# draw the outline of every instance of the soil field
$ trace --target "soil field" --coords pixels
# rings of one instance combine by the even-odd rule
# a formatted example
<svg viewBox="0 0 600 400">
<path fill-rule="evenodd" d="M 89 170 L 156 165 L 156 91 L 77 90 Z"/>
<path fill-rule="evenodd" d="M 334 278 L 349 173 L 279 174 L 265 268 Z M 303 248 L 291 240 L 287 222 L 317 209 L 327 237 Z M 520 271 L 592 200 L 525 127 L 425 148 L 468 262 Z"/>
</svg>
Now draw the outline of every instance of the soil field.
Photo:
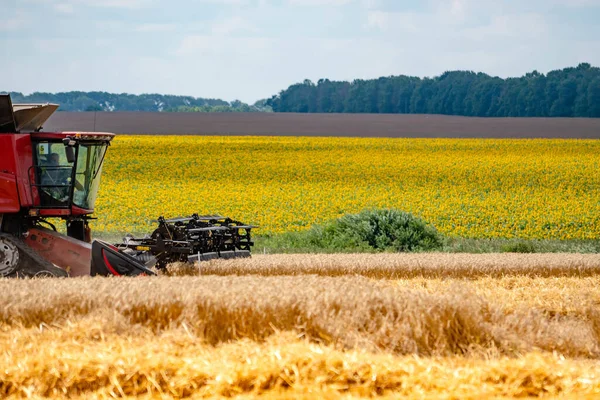
<svg viewBox="0 0 600 400">
<path fill-rule="evenodd" d="M 258 255 L 250 259 L 205 263 L 200 270 L 172 264 L 166 276 L 129 278 L 91 278 L 14 280 L 0 279 L 0 398 L 121 398 L 140 395 L 146 398 L 256 397 L 275 398 L 352 398 L 360 397 L 453 398 L 555 397 L 597 398 L 600 393 L 600 293 L 600 258 L 596 255 L 428 255 L 384 254 L 376 255 Z"/>
<path fill-rule="evenodd" d="M 156 134 L 233 135 L 298 136 L 384 137 L 433 138 L 600 138 L 600 119 L 558 118 L 484 118 L 432 115 L 362 114 L 308 114 L 286 113 L 159 113 L 137 112 L 56 112 L 44 126 L 45 131 L 103 131 L 121 134 Z"/>
</svg>

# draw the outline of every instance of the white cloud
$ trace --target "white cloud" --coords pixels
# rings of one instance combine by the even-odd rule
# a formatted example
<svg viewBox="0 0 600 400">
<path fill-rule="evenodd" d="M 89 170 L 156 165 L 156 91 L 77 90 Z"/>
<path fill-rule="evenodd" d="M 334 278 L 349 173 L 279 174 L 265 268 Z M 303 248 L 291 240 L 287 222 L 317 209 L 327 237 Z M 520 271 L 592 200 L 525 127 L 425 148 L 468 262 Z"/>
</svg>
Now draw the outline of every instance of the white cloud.
<svg viewBox="0 0 600 400">
<path fill-rule="evenodd" d="M 64 0 L 59 3 L 54 4 L 54 2 L 50 0 L 26 0 L 30 2 L 45 3 L 52 3 L 56 11 L 71 13 L 81 6 L 87 7 L 108 8 L 135 9 L 139 9 L 147 6 L 151 4 L 153 0 Z"/>
<path fill-rule="evenodd" d="M 129 25 L 121 21 L 107 20 L 100 20 L 94 23 L 95 29 L 103 33 L 114 32 L 121 32 L 126 31 Z"/>
<path fill-rule="evenodd" d="M 369 28 L 376 28 L 382 31 L 392 31 L 408 33 L 417 33 L 424 28 L 424 25 L 427 21 L 422 14 L 409 12 L 388 12 L 375 10 L 367 12 L 367 22 L 366 26 Z"/>
<path fill-rule="evenodd" d="M 196 55 L 201 56 L 213 56 L 233 58 L 237 55 L 242 54 L 251 54 L 259 51 L 263 51 L 269 48 L 273 40 L 268 38 L 245 38 L 223 37 L 204 35 L 189 35 L 184 37 L 180 44 L 174 53 L 178 56 Z"/>
<path fill-rule="evenodd" d="M 38 53 L 58 54 L 64 51 L 73 45 L 75 41 L 67 39 L 49 38 L 44 38 L 36 41 L 34 48 Z"/>
<path fill-rule="evenodd" d="M 478 1 L 468 0 L 454 0 L 447 2 L 439 0 L 432 0 L 431 9 L 418 12 L 398 12 L 375 10 L 367 11 L 365 27 L 372 29 L 377 29 L 388 35 L 413 35 L 413 40 L 417 42 L 434 37 L 445 40 L 488 42 L 491 47 L 494 40 L 503 40 L 511 38 L 525 39 L 538 38 L 548 33 L 549 29 L 547 20 L 543 14 L 527 12 L 518 12 L 514 9 L 498 7 L 496 3 L 485 0 Z M 452 43 L 452 47 L 468 47 L 468 43 Z"/>
<path fill-rule="evenodd" d="M 380 6 L 380 1 L 378 0 L 361 0 L 361 3 L 364 8 L 369 9 L 378 9 Z"/>
<path fill-rule="evenodd" d="M 259 30 L 246 19 L 238 15 L 225 19 L 214 21 L 211 27 L 211 32 L 215 35 L 227 35 L 238 32 L 256 32 Z"/>
<path fill-rule="evenodd" d="M 166 32 L 171 31 L 175 29 L 175 25 L 173 24 L 150 23 L 147 23 L 139 25 L 133 29 L 137 32 Z"/>
<path fill-rule="evenodd" d="M 493 39 L 496 37 L 515 38 L 523 40 L 539 37 L 547 33 L 548 27 L 544 17 L 538 14 L 522 14 L 518 15 L 503 15 L 495 16 L 488 25 L 482 26 L 475 28 L 469 28 L 462 30 L 462 33 L 469 38 L 482 41 Z"/>
<path fill-rule="evenodd" d="M 448 14 L 456 21 L 463 21 L 467 16 L 469 12 L 469 0 L 451 0 L 449 4 Z"/>
<path fill-rule="evenodd" d="M 65 14 L 71 14 L 74 12 L 74 8 L 73 4 L 67 3 L 56 3 L 58 4 L 54 4 L 54 8 L 57 12 Z"/>
<path fill-rule="evenodd" d="M 348 4 L 354 0 L 288 0 L 288 4 L 296 6 L 340 6 Z"/>
<path fill-rule="evenodd" d="M 14 31 L 25 28 L 29 22 L 27 18 L 26 12 L 20 10 L 16 10 L 13 15 L 8 18 L 0 24 L 0 31 Z"/>
<path fill-rule="evenodd" d="M 61 0 L 57 2 L 53 0 L 20 0 L 28 3 L 47 4 L 51 5 L 54 10 L 63 13 L 72 13 L 83 7 L 109 8 L 126 9 L 140 9 L 148 6 L 154 2 L 159 0 Z"/>
<path fill-rule="evenodd" d="M 249 4 L 250 0 L 197 0 L 198 2 L 203 3 L 207 3 L 221 5 L 240 5 Z"/>
<path fill-rule="evenodd" d="M 600 0 L 550 0 L 553 4 L 562 5 L 562 6 L 571 7 L 600 7 Z"/>
<path fill-rule="evenodd" d="M 151 2 L 151 0 L 70 0 L 74 3 L 80 3 L 84 5 L 96 7 L 115 8 L 120 8 L 135 9 L 142 8 L 149 5 Z"/>
<path fill-rule="evenodd" d="M 373 28 L 377 28 L 381 30 L 385 30 L 388 28 L 389 20 L 389 13 L 382 11 L 377 10 L 373 11 L 369 11 L 367 14 L 367 27 Z"/>
</svg>

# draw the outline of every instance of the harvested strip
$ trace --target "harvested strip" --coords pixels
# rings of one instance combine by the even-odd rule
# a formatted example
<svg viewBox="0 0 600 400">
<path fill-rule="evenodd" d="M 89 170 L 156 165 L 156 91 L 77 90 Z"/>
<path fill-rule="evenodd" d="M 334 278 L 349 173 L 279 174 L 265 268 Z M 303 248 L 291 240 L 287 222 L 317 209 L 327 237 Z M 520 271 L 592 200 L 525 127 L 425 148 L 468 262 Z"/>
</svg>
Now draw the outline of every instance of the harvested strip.
<svg viewBox="0 0 600 400">
<path fill-rule="evenodd" d="M 520 254 L 512 253 L 490 254 L 436 253 L 394 253 L 378 254 L 299 254 L 255 255 L 248 259 L 218 260 L 201 263 L 196 269 L 181 265 L 171 266 L 171 273 L 175 275 L 262 275 L 266 276 L 287 275 L 308 275 L 313 274 L 325 276 L 359 275 L 379 279 L 407 279 L 416 277 L 431 278 L 469 278 L 519 276 L 542 277 L 579 277 L 600 275 L 600 254 L 572 254 L 568 253 L 536 254 Z"/>
</svg>

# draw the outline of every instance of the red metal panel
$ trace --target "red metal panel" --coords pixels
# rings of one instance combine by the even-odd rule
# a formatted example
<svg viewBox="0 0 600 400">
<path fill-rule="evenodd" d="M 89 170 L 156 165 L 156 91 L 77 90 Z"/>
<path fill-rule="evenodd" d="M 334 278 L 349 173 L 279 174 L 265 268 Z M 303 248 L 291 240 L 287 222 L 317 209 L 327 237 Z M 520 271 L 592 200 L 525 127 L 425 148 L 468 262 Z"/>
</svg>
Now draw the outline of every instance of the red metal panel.
<svg viewBox="0 0 600 400">
<path fill-rule="evenodd" d="M 84 209 L 74 205 L 72 205 L 71 208 L 71 214 L 74 216 L 79 216 L 86 215 L 90 214 L 94 212 L 94 210 L 90 210 Z"/>
<path fill-rule="evenodd" d="M 30 134 L 14 134 L 15 142 L 15 158 L 17 183 L 21 205 L 23 207 L 29 207 L 33 205 L 33 201 L 31 189 L 31 183 L 29 174 L 32 169 L 33 163 L 33 157 L 31 139 Z"/>
<path fill-rule="evenodd" d="M 0 214 L 5 213 L 17 213 L 20 209 L 19 198 L 18 196 L 16 180 L 14 175 L 10 173 L 0 172 Z"/>
<path fill-rule="evenodd" d="M 14 143 L 15 135 L 11 134 L 0 134 L 0 172 L 9 172 L 15 175 L 15 152 Z"/>
<path fill-rule="evenodd" d="M 15 176 L 20 203 L 22 207 L 28 207 L 32 205 L 32 196 L 30 182 L 29 173 L 33 164 L 33 158 L 30 134 L 0 134 L 0 171 Z"/>
<path fill-rule="evenodd" d="M 63 217 L 70 216 L 71 214 L 71 210 L 67 208 L 51 208 L 49 209 L 39 209 L 39 215 L 45 217 Z"/>
<path fill-rule="evenodd" d="M 18 212 L 20 208 L 19 199 L 17 188 L 17 183 L 15 159 L 15 135 L 11 134 L 0 134 L 0 213 L 11 213 Z"/>
<path fill-rule="evenodd" d="M 64 269 L 68 272 L 70 276 L 86 276 L 90 275 L 91 259 L 91 244 L 74 239 L 49 229 L 38 227 L 29 230 L 25 242 L 47 260 Z"/>
</svg>

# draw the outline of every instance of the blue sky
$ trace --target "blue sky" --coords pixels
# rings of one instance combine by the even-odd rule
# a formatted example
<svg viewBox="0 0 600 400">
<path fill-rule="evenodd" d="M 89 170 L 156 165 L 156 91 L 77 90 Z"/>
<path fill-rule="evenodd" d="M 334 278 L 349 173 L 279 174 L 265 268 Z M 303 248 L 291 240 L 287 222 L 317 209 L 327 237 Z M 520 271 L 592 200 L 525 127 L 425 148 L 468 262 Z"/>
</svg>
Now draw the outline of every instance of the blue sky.
<svg viewBox="0 0 600 400">
<path fill-rule="evenodd" d="M 435 76 L 447 70 L 466 69 L 502 76 L 518 76 L 535 69 L 543 72 L 587 62 L 600 67 L 600 0 L 428 0 L 422 1 L 390 0 L 15 0 L 0 0 L 4 21 L 0 26 L 0 49 L 4 61 L 0 63 L 1 89 L 29 93 L 36 91 L 102 90 L 111 92 L 179 94 L 250 102 L 273 95 L 290 85 L 306 78 L 316 81 L 321 78 L 344 80 L 394 75 Z"/>
</svg>

